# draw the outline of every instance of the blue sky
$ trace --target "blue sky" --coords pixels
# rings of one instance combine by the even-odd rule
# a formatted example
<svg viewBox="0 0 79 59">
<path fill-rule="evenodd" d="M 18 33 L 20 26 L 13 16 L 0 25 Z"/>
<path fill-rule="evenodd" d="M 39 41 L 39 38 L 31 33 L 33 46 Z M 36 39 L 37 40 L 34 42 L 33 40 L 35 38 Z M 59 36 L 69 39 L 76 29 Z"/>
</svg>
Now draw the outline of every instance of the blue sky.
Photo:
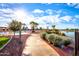
<svg viewBox="0 0 79 59">
<path fill-rule="evenodd" d="M 79 4 L 77 3 L 49 3 L 51 4 L 45 3 L 24 3 L 26 4 L 22 3 L 16 3 L 18 4 L 12 3 L 5 3 L 7 4 L 3 3 L 0 3 L 0 26 L 7 26 L 7 24 L 13 20 L 14 19 L 15 19 L 22 22 L 23 23 L 24 23 L 30 28 L 29 22 L 32 21 L 34 21 L 40 24 L 39 25 L 38 27 L 41 27 L 46 28 L 48 25 L 50 29 L 51 27 L 51 26 L 55 24 L 56 26 L 56 28 L 62 28 L 60 29 L 67 28 L 79 28 Z"/>
</svg>

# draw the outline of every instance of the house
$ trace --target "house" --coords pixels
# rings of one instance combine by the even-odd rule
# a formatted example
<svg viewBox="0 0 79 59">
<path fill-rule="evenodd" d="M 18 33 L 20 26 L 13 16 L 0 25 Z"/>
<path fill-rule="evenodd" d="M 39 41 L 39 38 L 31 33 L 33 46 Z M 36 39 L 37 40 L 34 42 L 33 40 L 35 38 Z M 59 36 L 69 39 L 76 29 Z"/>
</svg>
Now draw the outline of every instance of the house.
<svg viewBox="0 0 79 59">
<path fill-rule="evenodd" d="M 0 32 L 6 32 L 10 30 L 6 27 L 0 27 Z"/>
</svg>

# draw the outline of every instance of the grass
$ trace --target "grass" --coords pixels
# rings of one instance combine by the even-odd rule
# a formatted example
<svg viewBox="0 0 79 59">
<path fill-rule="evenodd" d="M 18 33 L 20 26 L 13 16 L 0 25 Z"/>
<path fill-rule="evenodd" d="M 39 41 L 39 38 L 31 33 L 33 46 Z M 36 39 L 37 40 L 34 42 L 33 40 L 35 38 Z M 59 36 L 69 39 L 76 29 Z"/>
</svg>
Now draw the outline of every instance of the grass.
<svg viewBox="0 0 79 59">
<path fill-rule="evenodd" d="M 9 38 L 5 37 L 0 37 L 0 48 L 8 42 Z"/>
</svg>

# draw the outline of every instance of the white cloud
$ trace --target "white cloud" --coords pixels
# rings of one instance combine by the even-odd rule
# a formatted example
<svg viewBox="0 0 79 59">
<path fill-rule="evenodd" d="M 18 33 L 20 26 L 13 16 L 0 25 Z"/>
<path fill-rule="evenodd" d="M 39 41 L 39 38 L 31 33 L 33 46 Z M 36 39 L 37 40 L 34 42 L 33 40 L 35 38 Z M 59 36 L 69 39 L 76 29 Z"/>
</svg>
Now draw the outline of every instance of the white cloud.
<svg viewBox="0 0 79 59">
<path fill-rule="evenodd" d="M 63 11 L 61 10 L 56 10 L 56 13 L 59 14 Z"/>
<path fill-rule="evenodd" d="M 68 22 L 72 20 L 72 17 L 70 16 L 66 16 L 60 17 L 61 10 L 57 10 L 56 12 L 56 10 L 52 11 L 53 10 L 49 9 L 45 11 L 38 9 L 36 9 L 32 12 L 35 13 L 41 13 L 39 14 L 44 13 L 46 12 L 50 14 L 46 16 L 37 17 L 39 18 L 35 17 L 34 16 L 34 15 L 28 13 L 27 11 L 19 9 L 20 10 L 13 10 L 8 8 L 6 9 L 0 9 L 0 13 L 1 17 L 0 15 L 0 21 L 3 20 L 2 23 L 4 21 L 8 21 L 8 22 L 12 20 L 13 19 L 15 19 L 22 22 L 22 23 L 26 23 L 26 26 L 27 24 L 30 29 L 30 24 L 29 23 L 30 21 L 34 21 L 38 23 L 39 23 L 39 27 L 41 27 L 41 26 L 45 28 L 46 28 L 47 25 L 46 22 L 51 24 L 48 26 L 52 26 L 50 25 L 57 23 L 55 24 L 59 23 L 64 20 Z M 49 15 L 53 13 L 52 12 L 54 12 L 57 14 L 53 15 Z M 78 18 L 79 15 L 74 16 L 77 18 Z M 12 19 L 9 19 L 10 16 Z M 5 22 L 6 24 L 8 23 L 6 22 Z M 7 18 L 4 17 L 9 17 Z"/>
<path fill-rule="evenodd" d="M 76 7 L 75 5 L 75 8 L 79 8 L 79 4 L 78 3 Z"/>
<path fill-rule="evenodd" d="M 51 9 L 47 9 L 45 12 L 50 15 L 52 15 L 53 11 Z"/>
<path fill-rule="evenodd" d="M 9 7 L 10 6 L 6 3 L 0 3 L 0 7 L 5 8 L 5 7 Z"/>
<path fill-rule="evenodd" d="M 0 9 L 0 18 L 10 18 L 14 17 L 13 13 L 15 12 L 11 9 L 7 8 L 5 9 Z"/>
<path fill-rule="evenodd" d="M 50 29 L 51 27 L 51 25 L 55 24 L 56 26 L 56 28 L 78 28 L 78 26 L 77 25 L 72 23 L 69 24 L 65 23 L 67 24 L 61 22 L 63 21 L 67 21 L 67 22 L 75 20 L 70 16 L 66 16 L 68 15 L 62 17 L 58 17 L 61 15 L 57 14 L 59 15 L 53 15 L 43 16 L 36 19 L 36 23 L 37 21 L 39 23 L 39 27 L 47 28 L 48 25 Z M 50 24 L 47 24 L 48 23 Z"/>
<path fill-rule="evenodd" d="M 79 8 L 79 3 L 67 3 L 68 6 L 76 8 Z"/>
<path fill-rule="evenodd" d="M 67 5 L 72 7 L 78 4 L 76 3 L 67 3 Z"/>
<path fill-rule="evenodd" d="M 39 9 L 36 9 L 32 12 L 35 13 L 44 13 L 44 11 Z"/>
<path fill-rule="evenodd" d="M 0 8 L 0 22 L 2 20 L 3 23 L 7 23 L 7 22 L 11 21 L 10 18 L 11 18 L 15 15 L 11 14 L 13 13 L 13 10 L 8 8 L 4 9 L 3 7 L 1 10 Z M 4 21 L 5 22 L 3 22 L 3 21 Z"/>
<path fill-rule="evenodd" d="M 13 10 L 8 8 L 4 9 L 0 9 L 0 12 L 9 13 L 13 13 Z"/>
<path fill-rule="evenodd" d="M 5 22 L 6 24 L 12 20 L 17 20 L 23 22 L 21 23 L 26 23 L 27 25 L 30 21 L 34 20 L 34 19 L 33 15 L 29 15 L 28 12 L 25 11 L 20 9 L 18 10 L 13 10 L 8 8 L 6 9 L 0 9 L 0 20 L 1 22 L 0 23 L 2 22 L 5 26 Z M 0 25 L 1 25 L 2 24 L 0 24 Z"/>
<path fill-rule="evenodd" d="M 79 15 L 75 15 L 75 18 L 79 18 Z"/>
<path fill-rule="evenodd" d="M 71 28 L 78 28 L 79 26 L 75 24 L 70 24 L 72 23 L 68 24 L 64 23 L 60 23 L 56 25 L 56 28 L 62 29 Z"/>
<path fill-rule="evenodd" d="M 72 17 L 70 16 L 64 16 L 59 18 L 62 20 L 64 20 L 68 22 L 72 20 Z"/>
<path fill-rule="evenodd" d="M 35 19 L 33 15 L 29 14 L 27 11 L 21 10 L 17 10 L 14 12 L 15 18 L 16 19 L 21 22 L 24 23 L 29 24 L 29 22 Z"/>
<path fill-rule="evenodd" d="M 38 23 L 39 24 L 38 28 L 39 27 L 47 28 L 47 26 L 52 27 L 50 26 L 56 23 L 60 22 L 59 15 L 52 15 L 54 16 L 51 15 L 39 17 L 34 17 L 33 15 L 29 16 L 31 15 L 26 15 L 29 17 L 23 20 L 23 21 L 27 23 L 27 24 L 30 29 L 30 24 L 29 23 L 30 21 L 34 21 Z"/>
<path fill-rule="evenodd" d="M 55 14 L 59 14 L 63 11 L 61 10 L 57 10 L 47 9 L 45 12 L 50 15 Z"/>
<path fill-rule="evenodd" d="M 50 23 L 52 26 L 52 24 L 60 22 L 59 15 L 55 15 L 51 16 L 53 15 L 47 15 L 49 16 L 44 16 L 40 17 L 37 19 L 40 24 L 42 21 L 42 24 Z"/>
</svg>

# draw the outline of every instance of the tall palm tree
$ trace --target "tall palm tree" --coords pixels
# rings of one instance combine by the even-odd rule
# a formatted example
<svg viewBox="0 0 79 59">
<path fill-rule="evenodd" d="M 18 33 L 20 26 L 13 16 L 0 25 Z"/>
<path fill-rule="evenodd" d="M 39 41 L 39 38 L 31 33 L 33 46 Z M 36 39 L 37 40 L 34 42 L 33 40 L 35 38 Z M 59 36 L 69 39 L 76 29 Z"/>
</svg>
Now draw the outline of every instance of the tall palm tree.
<svg viewBox="0 0 79 59">
<path fill-rule="evenodd" d="M 33 32 L 35 32 L 35 29 L 38 25 L 39 24 L 33 21 L 30 22 L 30 23 L 32 31 Z"/>
</svg>

